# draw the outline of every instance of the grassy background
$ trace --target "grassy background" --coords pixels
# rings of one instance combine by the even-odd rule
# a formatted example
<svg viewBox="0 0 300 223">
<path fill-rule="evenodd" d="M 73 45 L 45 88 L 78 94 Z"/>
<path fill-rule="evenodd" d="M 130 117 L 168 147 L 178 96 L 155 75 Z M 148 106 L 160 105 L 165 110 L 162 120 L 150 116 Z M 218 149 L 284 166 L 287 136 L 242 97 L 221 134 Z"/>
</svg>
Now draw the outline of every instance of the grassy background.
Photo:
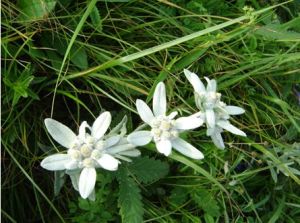
<svg viewBox="0 0 300 223">
<path fill-rule="evenodd" d="M 81 121 L 86 120 L 90 122 L 104 109 L 112 112 L 115 125 L 125 113 L 129 116 L 128 128 L 130 132 L 142 122 L 136 114 L 134 102 L 138 98 L 151 101 L 154 88 L 159 81 L 166 82 L 170 110 L 178 110 L 183 116 L 195 111 L 192 88 L 183 75 L 183 68 L 187 68 L 203 76 L 217 79 L 219 88 L 225 102 L 245 108 L 245 114 L 233 120 L 234 124 L 247 133 L 248 138 L 237 137 L 228 133 L 224 133 L 227 148 L 223 151 L 217 149 L 206 136 L 204 127 L 185 136 L 206 155 L 203 161 L 192 161 L 175 154 L 166 158 L 152 151 L 152 146 L 141 148 L 142 153 L 168 164 L 169 172 L 157 182 L 145 184 L 137 181 L 140 186 L 145 222 L 300 222 L 300 197 L 299 180 L 300 148 L 299 140 L 300 124 L 299 98 L 300 70 L 300 37 L 299 0 L 278 6 L 279 1 L 227 1 L 215 0 L 133 1 L 119 0 L 115 1 L 20 0 L 18 1 L 2 1 L 2 147 L 1 155 L 2 199 L 2 222 L 120 222 L 118 199 L 118 185 L 111 175 L 100 172 L 98 180 L 97 202 L 93 203 L 78 198 L 78 194 L 72 189 L 69 178 L 57 197 L 53 193 L 53 173 L 42 169 L 39 164 L 43 157 L 60 150 L 47 133 L 42 120 L 51 116 L 76 130 Z M 249 20 L 242 8 L 247 5 L 254 8 L 254 13 Z M 264 11 L 259 11 L 270 6 L 274 8 Z"/>
</svg>

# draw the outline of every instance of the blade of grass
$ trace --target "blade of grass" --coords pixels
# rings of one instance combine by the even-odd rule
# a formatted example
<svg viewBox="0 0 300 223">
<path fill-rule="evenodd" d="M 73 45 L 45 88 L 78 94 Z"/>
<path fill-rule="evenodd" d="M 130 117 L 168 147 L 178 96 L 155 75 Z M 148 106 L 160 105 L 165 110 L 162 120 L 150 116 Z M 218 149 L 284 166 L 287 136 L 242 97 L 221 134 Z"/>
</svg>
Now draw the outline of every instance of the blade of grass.
<svg viewBox="0 0 300 223">
<path fill-rule="evenodd" d="M 60 83 L 60 78 L 68 56 L 75 41 L 86 20 L 92 11 L 95 6 L 97 2 L 97 0 L 91 0 L 86 10 L 76 28 L 70 40 L 70 43 L 69 43 L 65 54 L 60 68 L 56 82 L 55 88 L 54 89 L 54 93 L 52 103 L 51 112 L 50 117 L 54 116 L 53 115 L 55 99 L 56 92 L 58 87 Z"/>
</svg>

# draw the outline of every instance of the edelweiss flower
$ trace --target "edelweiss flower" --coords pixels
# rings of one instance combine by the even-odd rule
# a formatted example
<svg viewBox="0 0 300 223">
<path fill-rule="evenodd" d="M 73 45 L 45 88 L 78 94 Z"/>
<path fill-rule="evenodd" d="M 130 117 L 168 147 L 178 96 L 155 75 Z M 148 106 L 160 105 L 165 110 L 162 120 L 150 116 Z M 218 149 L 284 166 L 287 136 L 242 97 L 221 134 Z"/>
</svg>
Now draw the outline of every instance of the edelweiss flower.
<svg viewBox="0 0 300 223">
<path fill-rule="evenodd" d="M 220 148 L 225 148 L 223 140 L 221 134 L 224 129 L 232 133 L 237 135 L 246 136 L 245 133 L 234 126 L 229 122 L 230 115 L 238 115 L 244 113 L 245 111 L 244 109 L 236 106 L 228 106 L 223 102 L 221 100 L 221 93 L 216 92 L 217 84 L 215 80 L 211 80 L 206 77 L 205 78 L 207 82 L 207 86 L 206 89 L 202 82 L 196 74 L 189 71 L 185 69 L 184 72 L 185 75 L 194 88 L 195 94 L 195 101 L 196 105 L 200 112 L 196 113 L 195 116 L 203 119 L 207 126 L 207 135 L 211 137 L 215 145 Z"/>
<path fill-rule="evenodd" d="M 124 156 L 136 156 L 141 155 L 139 151 L 135 149 L 133 145 L 129 144 L 121 135 L 116 135 L 109 137 L 103 137 L 111 122 L 111 114 L 108 112 L 104 112 L 97 118 L 91 128 L 85 120 L 80 126 L 78 137 L 66 126 L 59 122 L 49 118 L 44 120 L 46 127 L 51 136 L 61 145 L 68 149 L 66 154 L 56 154 L 48 156 L 41 162 L 41 166 L 46 169 L 54 171 L 61 170 L 66 170 L 66 173 L 70 175 L 74 188 L 79 191 L 80 195 L 84 198 L 89 197 L 93 192 L 96 181 L 96 169 L 101 167 L 107 170 L 116 171 L 120 162 L 114 157 L 126 159 Z M 90 131 L 90 134 L 86 132 L 87 127 Z"/>
<path fill-rule="evenodd" d="M 202 125 L 203 121 L 198 118 L 193 116 L 174 119 L 178 112 L 173 112 L 167 116 L 166 113 L 167 107 L 165 86 L 161 81 L 157 86 L 154 93 L 153 100 L 153 113 L 144 101 L 137 99 L 136 104 L 137 110 L 142 120 L 146 123 L 151 127 L 151 131 L 137 131 L 130 134 L 127 139 L 130 143 L 139 146 L 146 145 L 152 140 L 155 142 L 157 150 L 167 156 L 171 154 L 172 147 L 181 153 L 189 157 L 196 159 L 201 159 L 204 157 L 202 153 L 193 146 L 184 140 L 179 137 L 179 133 L 185 130 L 194 129 Z"/>
</svg>

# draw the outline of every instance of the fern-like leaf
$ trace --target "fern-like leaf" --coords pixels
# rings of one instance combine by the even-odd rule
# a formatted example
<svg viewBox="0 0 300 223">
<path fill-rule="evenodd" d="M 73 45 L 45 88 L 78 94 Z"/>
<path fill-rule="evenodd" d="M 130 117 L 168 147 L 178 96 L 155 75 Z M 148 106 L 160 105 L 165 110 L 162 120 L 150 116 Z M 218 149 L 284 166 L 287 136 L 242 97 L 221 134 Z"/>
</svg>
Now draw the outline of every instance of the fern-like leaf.
<svg viewBox="0 0 300 223">
<path fill-rule="evenodd" d="M 191 191 L 191 197 L 193 200 L 198 206 L 200 208 L 207 214 L 214 217 L 218 217 L 220 214 L 219 206 L 214 197 L 214 195 L 207 190 L 202 188 L 199 188 L 199 189 Z"/>
<path fill-rule="evenodd" d="M 124 168 L 120 168 L 118 172 L 118 174 L 117 178 L 119 182 L 119 194 L 118 205 L 120 208 L 120 214 L 122 218 L 122 222 L 125 223 L 141 223 L 143 220 L 143 212 L 144 214 L 142 199 L 139 188 L 135 181 L 128 175 L 128 171 Z"/>
<path fill-rule="evenodd" d="M 152 183 L 160 179 L 166 175 L 168 174 L 169 168 L 168 164 L 163 162 L 162 161 L 153 159 L 145 156 L 146 157 L 142 157 L 135 159 L 135 160 L 132 164 L 128 166 L 129 170 L 140 182 L 145 183 Z"/>
</svg>

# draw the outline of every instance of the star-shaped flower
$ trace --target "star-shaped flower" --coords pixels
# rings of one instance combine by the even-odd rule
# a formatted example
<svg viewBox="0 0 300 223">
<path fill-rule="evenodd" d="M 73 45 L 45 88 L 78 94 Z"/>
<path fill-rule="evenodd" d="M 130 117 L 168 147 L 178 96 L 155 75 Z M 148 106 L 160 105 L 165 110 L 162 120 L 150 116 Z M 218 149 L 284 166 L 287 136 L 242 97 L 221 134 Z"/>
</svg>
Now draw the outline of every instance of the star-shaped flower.
<svg viewBox="0 0 300 223">
<path fill-rule="evenodd" d="M 64 170 L 70 175 L 74 188 L 79 191 L 81 197 L 85 199 L 92 194 L 96 181 L 96 168 L 103 168 L 107 170 L 113 171 L 117 170 L 120 161 L 114 157 L 126 159 L 126 156 L 139 156 L 140 152 L 134 148 L 136 147 L 129 143 L 120 135 L 116 135 L 109 137 L 104 136 L 111 122 L 111 114 L 108 112 L 104 112 L 96 119 L 92 126 L 89 126 L 86 121 L 81 124 L 79 130 L 79 134 L 77 135 L 71 130 L 68 127 L 57 121 L 49 118 L 45 119 L 45 124 L 48 131 L 55 141 L 56 141 L 67 149 L 67 154 L 57 154 L 51 155 L 42 160 L 41 165 L 44 168 L 51 171 Z M 90 130 L 90 134 L 86 132 L 86 128 Z"/>
<path fill-rule="evenodd" d="M 165 87 L 164 83 L 160 82 L 156 87 L 153 98 L 153 113 L 144 101 L 137 99 L 136 104 L 137 110 L 142 120 L 146 123 L 151 127 L 151 131 L 137 131 L 130 134 L 127 139 L 132 144 L 139 146 L 146 145 L 152 140 L 155 142 L 158 151 L 166 156 L 170 155 L 173 147 L 174 149 L 187 156 L 196 159 L 200 159 L 204 158 L 203 154 L 193 146 L 189 143 L 179 137 L 179 133 L 187 130 L 194 129 L 202 125 L 203 121 L 195 116 L 183 117 L 176 119 L 174 119 L 178 112 L 173 112 L 166 116 L 167 109 L 166 94 Z"/>
<path fill-rule="evenodd" d="M 217 84 L 214 79 L 210 80 L 209 78 L 205 77 L 207 84 L 206 88 L 203 83 L 196 74 L 189 71 L 185 69 L 184 72 L 185 75 L 194 88 L 195 96 L 195 101 L 196 105 L 200 112 L 196 113 L 195 116 L 203 119 L 207 126 L 207 135 L 211 137 L 215 145 L 219 148 L 223 149 L 225 146 L 221 134 L 224 129 L 232 133 L 237 135 L 246 136 L 244 132 L 232 125 L 229 121 L 230 115 L 239 115 L 244 113 L 246 111 L 244 109 L 237 106 L 229 106 L 222 102 L 220 93 L 216 92 L 217 88 Z"/>
</svg>

